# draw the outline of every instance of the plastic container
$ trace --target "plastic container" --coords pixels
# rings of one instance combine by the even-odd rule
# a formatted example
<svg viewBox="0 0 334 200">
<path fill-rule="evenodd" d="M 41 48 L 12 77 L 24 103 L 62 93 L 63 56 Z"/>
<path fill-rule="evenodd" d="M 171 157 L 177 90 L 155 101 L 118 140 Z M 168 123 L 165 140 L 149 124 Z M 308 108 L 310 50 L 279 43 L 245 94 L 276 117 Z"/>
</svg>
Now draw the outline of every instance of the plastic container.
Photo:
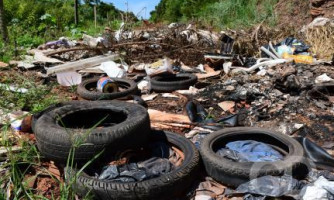
<svg viewBox="0 0 334 200">
<path fill-rule="evenodd" d="M 281 56 L 285 59 L 293 58 L 295 63 L 311 64 L 313 63 L 313 57 L 309 55 L 291 55 L 287 53 L 283 53 L 283 56 Z"/>
<path fill-rule="evenodd" d="M 97 90 L 100 92 L 104 93 L 108 93 L 117 92 L 118 90 L 118 88 L 117 83 L 108 77 L 104 77 L 100 79 L 99 80 L 97 83 Z"/>
</svg>

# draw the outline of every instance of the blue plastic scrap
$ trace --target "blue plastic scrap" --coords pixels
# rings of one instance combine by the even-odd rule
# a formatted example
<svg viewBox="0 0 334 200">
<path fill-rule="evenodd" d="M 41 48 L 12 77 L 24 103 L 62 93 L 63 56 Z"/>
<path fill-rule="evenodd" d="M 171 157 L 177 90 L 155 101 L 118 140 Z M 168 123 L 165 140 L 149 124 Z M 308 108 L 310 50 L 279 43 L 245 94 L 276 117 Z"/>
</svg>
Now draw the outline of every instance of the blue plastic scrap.
<svg viewBox="0 0 334 200">
<path fill-rule="evenodd" d="M 260 142 L 252 140 L 244 140 L 240 141 L 235 141 L 227 143 L 225 148 L 220 149 L 215 153 L 223 157 L 225 157 L 238 162 L 272 162 L 280 160 L 284 159 L 283 158 L 283 156 L 277 151 L 267 144 Z"/>
</svg>

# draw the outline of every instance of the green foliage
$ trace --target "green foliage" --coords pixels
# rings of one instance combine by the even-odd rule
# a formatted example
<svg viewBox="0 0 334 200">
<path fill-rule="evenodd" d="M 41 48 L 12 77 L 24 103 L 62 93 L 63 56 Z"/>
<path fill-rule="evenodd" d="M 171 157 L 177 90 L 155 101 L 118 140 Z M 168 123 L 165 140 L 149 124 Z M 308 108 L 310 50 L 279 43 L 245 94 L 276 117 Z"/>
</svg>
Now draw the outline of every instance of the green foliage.
<svg viewBox="0 0 334 200">
<path fill-rule="evenodd" d="M 224 28 L 228 27 L 231 28 L 244 27 L 248 27 L 252 26 L 257 23 L 273 17 L 273 7 L 278 0 L 264 0 L 260 1 L 256 0 L 222 0 L 222 1 L 209 5 L 206 10 L 201 13 L 201 20 L 208 22 L 212 25 L 219 28 Z"/>
<path fill-rule="evenodd" d="M 9 62 L 13 55 L 12 51 L 8 51 L 8 49 L 2 41 L 0 41 L 0 61 L 7 62 Z"/>
<path fill-rule="evenodd" d="M 151 14 L 151 19 L 156 22 L 158 21 L 175 22 L 185 20 L 192 20 L 200 22 L 205 25 L 212 26 L 218 28 L 238 28 L 249 27 L 255 24 L 266 20 L 270 25 L 274 25 L 275 22 L 274 7 L 278 0 L 202 0 L 204 1 L 196 0 L 162 0 Z"/>
<path fill-rule="evenodd" d="M 151 12 L 151 19 L 156 22 L 161 21 L 174 22 L 182 20 L 191 20 L 197 17 L 203 10 L 208 5 L 218 1 L 219 0 L 161 0 L 159 4 L 158 4 L 153 12 Z"/>
<path fill-rule="evenodd" d="M 51 105 L 61 100 L 55 95 L 50 94 L 52 86 L 40 85 L 36 84 L 32 76 L 31 79 L 23 78 L 25 77 L 16 76 L 15 79 L 8 77 L 2 77 L 3 81 L 2 82 L 3 85 L 0 86 L 0 96 L 4 96 L 5 98 L 0 99 L 0 108 L 4 110 L 24 110 L 29 111 L 33 113 L 40 111 Z M 28 89 L 28 93 L 21 93 L 17 91 L 8 91 L 9 87 L 12 86 L 12 82 L 16 83 L 15 88 L 24 88 Z"/>
<path fill-rule="evenodd" d="M 17 45 L 21 47 L 29 48 L 36 47 L 45 41 L 40 37 L 35 35 L 31 35 L 28 33 L 27 33 L 21 36 L 17 39 Z"/>
<path fill-rule="evenodd" d="M 127 15 L 128 22 L 136 22 L 137 19 L 133 13 L 125 13 L 119 10 L 111 3 L 106 3 L 99 0 L 92 0 L 80 1 L 79 10 L 79 26 L 74 26 L 74 0 L 4 0 L 5 20 L 8 26 L 10 43 L 5 46 L 0 41 L 0 61 L 4 61 L 7 62 L 16 56 L 19 56 L 21 52 L 24 53 L 26 48 L 34 48 L 41 44 L 58 38 L 64 36 L 76 39 L 80 38 L 84 32 L 95 36 L 103 31 L 104 27 L 108 26 L 114 29 L 118 28 L 121 20 Z M 97 5 L 97 26 L 95 29 L 94 16 L 94 6 Z"/>
</svg>

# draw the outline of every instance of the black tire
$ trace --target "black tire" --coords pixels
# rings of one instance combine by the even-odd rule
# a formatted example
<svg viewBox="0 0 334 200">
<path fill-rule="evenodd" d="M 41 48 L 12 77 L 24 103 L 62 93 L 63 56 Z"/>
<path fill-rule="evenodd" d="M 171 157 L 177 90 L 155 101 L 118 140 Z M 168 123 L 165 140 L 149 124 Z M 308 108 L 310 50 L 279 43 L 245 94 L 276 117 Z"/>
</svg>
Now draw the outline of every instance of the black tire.
<svg viewBox="0 0 334 200">
<path fill-rule="evenodd" d="M 200 151 L 206 171 L 207 171 L 208 175 L 228 186 L 235 187 L 239 186 L 239 185 L 257 177 L 268 175 L 282 175 L 285 173 L 293 175 L 296 178 L 301 178 L 307 175 L 308 169 L 306 161 L 304 157 L 304 152 L 302 146 L 294 139 L 280 133 L 275 132 L 259 128 L 243 127 L 241 128 L 230 128 L 217 131 L 207 136 L 203 141 L 201 145 Z M 220 156 L 215 153 L 220 148 L 224 147 L 229 142 L 238 140 L 254 140 L 266 143 L 278 148 L 286 152 L 284 159 L 280 161 L 270 162 L 236 162 Z"/>
<path fill-rule="evenodd" d="M 170 75 L 156 76 L 151 78 L 151 89 L 157 92 L 171 92 L 177 90 L 189 89 L 189 87 L 194 85 L 197 81 L 197 76 L 196 76 L 192 74 L 178 74 L 174 75 Z"/>
<path fill-rule="evenodd" d="M 87 100 L 110 100 L 124 98 L 132 94 L 136 94 L 138 92 L 138 88 L 136 83 L 134 81 L 130 80 L 116 78 L 112 78 L 118 85 L 126 88 L 126 90 L 124 91 L 115 92 L 111 93 L 103 93 L 96 90 L 94 91 L 90 91 L 89 88 L 96 88 L 97 83 L 100 78 L 101 77 L 97 77 L 95 78 L 87 79 L 80 84 L 77 89 L 77 92 L 79 96 Z"/>
<path fill-rule="evenodd" d="M 152 179 L 139 182 L 124 183 L 99 180 L 98 179 L 88 175 L 84 172 L 77 177 L 75 187 L 76 191 L 83 196 L 88 193 L 93 194 L 96 199 L 122 199 L 126 200 L 131 199 L 176 199 L 172 197 L 184 194 L 184 193 L 191 185 L 198 175 L 199 163 L 200 158 L 199 153 L 193 143 L 182 136 L 174 133 L 162 131 L 153 131 L 151 139 L 156 140 L 164 140 L 178 147 L 185 154 L 185 158 L 182 164 L 171 172 Z M 78 172 L 73 169 L 66 169 L 65 171 L 69 174 L 74 174 Z"/>
<path fill-rule="evenodd" d="M 60 103 L 57 103 L 59 104 L 55 104 L 50 106 L 42 111 L 39 112 L 32 115 L 32 118 L 31 125 L 33 133 L 35 132 L 35 125 L 37 120 L 44 114 L 58 107 L 60 107 L 64 104 Z"/>
<path fill-rule="evenodd" d="M 34 129 L 38 147 L 42 155 L 50 159 L 60 161 L 65 161 L 68 157 L 70 150 L 74 143 L 74 138 L 82 138 L 84 143 L 79 147 L 75 149 L 75 161 L 85 161 L 90 159 L 100 152 L 105 149 L 107 153 L 121 150 L 125 148 L 146 144 L 150 133 L 150 125 L 149 116 L 146 109 L 139 105 L 113 100 L 115 101 L 100 101 L 96 102 L 82 101 L 73 101 L 70 103 L 65 103 L 60 107 L 44 113 L 35 123 Z M 91 128 L 100 122 L 103 120 L 99 127 Z M 61 120 L 57 119 L 61 116 Z"/>
</svg>

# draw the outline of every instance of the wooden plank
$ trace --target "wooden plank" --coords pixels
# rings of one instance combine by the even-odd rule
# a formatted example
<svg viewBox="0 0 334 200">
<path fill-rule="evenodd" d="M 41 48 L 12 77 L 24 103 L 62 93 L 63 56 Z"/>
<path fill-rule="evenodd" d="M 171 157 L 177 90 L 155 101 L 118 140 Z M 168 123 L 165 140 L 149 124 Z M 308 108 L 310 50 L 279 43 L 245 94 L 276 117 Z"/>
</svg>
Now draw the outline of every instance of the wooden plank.
<svg viewBox="0 0 334 200">
<path fill-rule="evenodd" d="M 47 69 L 47 75 L 48 75 L 60 72 L 75 71 L 84 69 L 100 65 L 101 63 L 109 61 L 113 61 L 118 59 L 120 58 L 119 55 L 115 54 L 111 55 L 106 55 L 98 56 L 90 58 L 68 63 L 63 64 L 53 67 Z"/>
</svg>

